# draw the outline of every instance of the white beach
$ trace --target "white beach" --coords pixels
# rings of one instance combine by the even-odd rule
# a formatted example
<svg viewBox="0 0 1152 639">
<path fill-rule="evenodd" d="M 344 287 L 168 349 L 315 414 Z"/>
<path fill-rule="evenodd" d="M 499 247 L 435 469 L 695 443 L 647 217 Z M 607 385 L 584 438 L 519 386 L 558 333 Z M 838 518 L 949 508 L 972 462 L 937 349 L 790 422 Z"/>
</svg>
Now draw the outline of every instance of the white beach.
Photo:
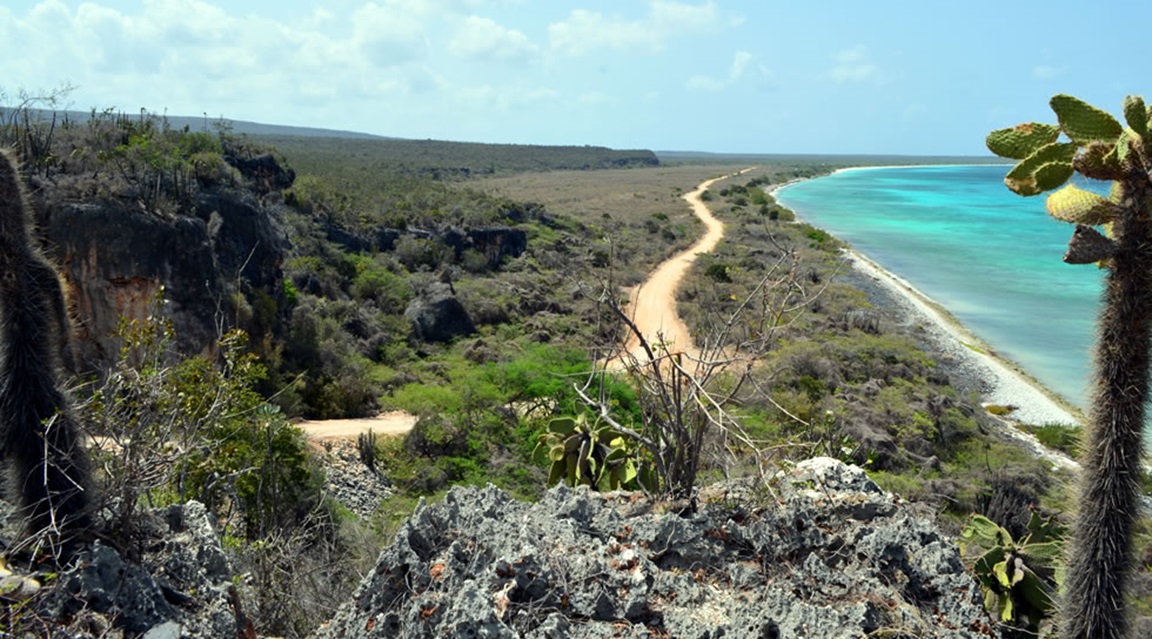
<svg viewBox="0 0 1152 639">
<path fill-rule="evenodd" d="M 938 353 L 966 378 L 976 383 L 984 404 L 1015 408 L 1002 421 L 1031 424 L 1060 424 L 1082 426 L 1085 418 L 1079 410 L 1024 374 L 1021 367 L 995 354 L 994 350 L 963 326 L 942 307 L 909 283 L 854 250 L 846 250 L 845 254 L 853 269 L 886 292 L 887 296 L 910 325 L 922 328 L 924 337 Z M 1016 428 L 1005 427 L 1005 433 L 1029 446 L 1034 452 L 1060 466 L 1076 467 L 1071 460 L 1042 446 L 1030 435 Z M 852 167 L 841 171 L 891 167 Z M 773 195 L 787 183 L 771 190 Z"/>
</svg>

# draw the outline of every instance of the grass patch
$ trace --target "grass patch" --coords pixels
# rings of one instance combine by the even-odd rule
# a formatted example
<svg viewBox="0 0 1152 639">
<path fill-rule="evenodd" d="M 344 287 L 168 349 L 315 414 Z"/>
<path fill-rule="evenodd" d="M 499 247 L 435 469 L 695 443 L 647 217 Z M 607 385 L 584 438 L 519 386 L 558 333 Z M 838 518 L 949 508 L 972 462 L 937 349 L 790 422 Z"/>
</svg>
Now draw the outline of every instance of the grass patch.
<svg viewBox="0 0 1152 639">
<path fill-rule="evenodd" d="M 1045 446 L 1074 457 L 1079 453 L 1081 440 L 1081 428 L 1062 424 L 1049 424 L 1037 425 L 1025 424 L 1020 426 L 1021 429 L 1033 435 Z"/>
</svg>

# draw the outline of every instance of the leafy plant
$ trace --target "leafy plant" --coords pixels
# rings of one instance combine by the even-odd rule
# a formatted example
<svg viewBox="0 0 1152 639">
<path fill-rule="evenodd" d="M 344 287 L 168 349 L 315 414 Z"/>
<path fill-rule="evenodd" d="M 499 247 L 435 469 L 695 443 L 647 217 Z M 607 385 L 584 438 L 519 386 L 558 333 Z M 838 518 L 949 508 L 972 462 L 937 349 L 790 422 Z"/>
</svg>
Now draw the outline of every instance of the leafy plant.
<svg viewBox="0 0 1152 639">
<path fill-rule="evenodd" d="M 538 460 L 551 462 L 547 484 L 552 485 L 562 480 L 570 486 L 586 485 L 601 491 L 639 488 L 650 473 L 627 436 L 600 420 L 590 423 L 584 413 L 577 416 L 562 416 L 551 420 L 545 433 L 541 434 L 534 454 Z M 646 483 L 651 484 L 651 478 Z"/>
<path fill-rule="evenodd" d="M 1021 161 L 1004 177 L 1007 188 L 1026 197 L 1059 188 L 1076 173 L 1091 179 L 1112 181 L 1111 193 L 1105 197 L 1069 184 L 1047 197 L 1047 210 L 1053 217 L 1076 225 L 1064 262 L 1075 264 L 1097 264 L 1107 271 L 1103 310 L 1099 321 L 1095 392 L 1085 435 L 1080 502 L 1071 540 L 1061 636 L 1073 639 L 1125 637 L 1128 623 L 1122 612 L 1131 571 L 1133 531 L 1140 511 L 1139 501 L 1144 417 L 1149 394 L 1149 356 L 1152 345 L 1152 171 L 1152 112 L 1139 96 L 1127 96 L 1123 106 L 1124 125 L 1108 113 L 1069 95 L 1055 95 L 1050 102 L 1059 124 L 1027 123 L 989 133 L 986 146 L 996 154 Z"/>
<path fill-rule="evenodd" d="M 1057 565 L 1062 550 L 1065 528 L 1054 522 L 1053 516 L 1042 520 L 1033 510 L 1028 525 L 1028 534 L 1016 542 L 1008 531 L 983 515 L 972 515 L 961 534 L 966 555 L 974 549 L 981 553 L 974 561 L 972 568 L 982 588 L 986 608 L 1002 621 L 1018 628 L 1030 636 L 1038 634 L 1041 623 L 1054 611 L 1055 603 L 1054 599 L 1060 576 Z"/>
</svg>

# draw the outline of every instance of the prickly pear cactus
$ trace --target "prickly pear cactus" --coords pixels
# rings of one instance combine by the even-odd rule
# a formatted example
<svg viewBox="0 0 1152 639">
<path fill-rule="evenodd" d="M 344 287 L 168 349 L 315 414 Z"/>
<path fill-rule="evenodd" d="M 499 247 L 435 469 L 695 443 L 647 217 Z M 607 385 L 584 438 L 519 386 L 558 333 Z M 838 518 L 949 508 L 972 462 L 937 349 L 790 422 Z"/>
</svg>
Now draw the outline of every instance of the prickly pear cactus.
<svg viewBox="0 0 1152 639">
<path fill-rule="evenodd" d="M 1070 538 L 1058 636 L 1073 639 L 1125 639 L 1129 630 L 1124 612 L 1128 578 L 1133 568 L 1132 535 L 1140 509 L 1139 500 L 1145 408 L 1148 400 L 1152 344 L 1152 113 L 1139 96 L 1128 96 L 1123 103 L 1123 124 L 1108 113 L 1070 95 L 1057 95 L 1049 102 L 1059 122 L 1056 126 L 1032 123 L 992 132 L 987 139 L 988 148 L 1001 156 L 1020 160 L 1005 178 L 1006 187 L 1025 197 L 1060 188 L 1049 196 L 1045 207 L 1055 219 L 1077 225 L 1064 261 L 1075 264 L 1095 263 L 1107 270 L 1103 309 L 1100 317 L 1095 362 L 1094 394 L 1087 424 L 1078 510 Z M 1076 173 L 1091 179 L 1114 181 L 1108 198 L 1065 183 Z"/>
</svg>

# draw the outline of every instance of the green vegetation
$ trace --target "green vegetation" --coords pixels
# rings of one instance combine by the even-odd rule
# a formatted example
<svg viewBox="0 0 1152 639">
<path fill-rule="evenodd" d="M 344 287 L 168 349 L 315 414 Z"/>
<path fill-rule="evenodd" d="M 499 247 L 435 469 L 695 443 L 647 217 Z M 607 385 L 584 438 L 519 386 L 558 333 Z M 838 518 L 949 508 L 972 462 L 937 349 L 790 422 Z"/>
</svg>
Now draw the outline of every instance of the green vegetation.
<svg viewBox="0 0 1152 639">
<path fill-rule="evenodd" d="M 985 595 L 985 606 L 996 613 L 1007 626 L 1005 637 L 1037 637 L 1055 608 L 1055 598 L 1060 579 L 1057 563 L 1061 556 L 1065 529 L 1050 518 L 1043 520 L 1033 511 L 1028 522 L 1027 535 L 1015 541 L 1010 533 L 986 517 L 973 514 L 961 534 L 964 551 L 972 561 L 972 568 Z"/>
<path fill-rule="evenodd" d="M 214 133 L 171 129 L 161 118 L 93 113 L 88 123 L 0 122 L 0 141 L 21 146 L 29 170 L 72 198 L 130 198 L 160 218 L 193 214 L 196 198 L 208 194 L 260 200 L 288 240 L 271 287 L 238 286 L 220 305 L 228 329 L 207 356 L 173 352 L 176 337 L 161 311 L 154 322 L 125 323 L 121 356 L 83 394 L 92 431 L 113 444 L 97 452 L 109 528 L 130 540 L 135 511 L 188 498 L 202 499 L 221 520 L 236 556 L 254 577 L 249 597 L 258 598 L 263 631 L 302 637 L 323 603 L 341 599 L 381 545 L 421 499 L 436 500 L 453 484 L 496 484 L 525 499 L 536 498 L 552 478 L 606 489 L 638 487 L 690 500 L 697 486 L 721 478 L 770 472 L 773 463 L 820 454 L 863 465 L 881 486 L 934 507 L 953 532 L 975 511 L 1017 540 L 1027 534 L 1030 506 L 1045 517 L 1064 506 L 1060 492 L 1067 478 L 996 432 L 977 398 L 951 385 L 956 373 L 903 330 L 883 300 L 861 291 L 840 256 L 844 244 L 776 203 L 770 186 L 832 169 L 828 157 L 782 160 L 715 184 L 708 205 L 727 225 L 727 236 L 714 253 L 698 261 L 679 291 L 678 306 L 708 364 L 698 368 L 688 355 L 648 344 L 663 364 L 603 370 L 629 332 L 623 289 L 636 284 L 659 262 L 692 244 L 704 231 L 681 196 L 704 180 L 748 166 L 722 163 L 584 170 L 640 155 L 589 149 L 457 146 L 421 142 L 278 139 L 276 151 L 218 128 Z M 323 496 L 322 468 L 290 419 L 370 415 L 382 410 L 405 410 L 419 419 L 406 436 L 362 436 L 355 456 L 396 488 L 373 516 L 361 519 Z M 444 341 L 421 340 L 405 312 L 413 301 L 448 288 L 475 325 L 475 332 Z M 333 567 L 310 586 L 327 595 L 303 597 L 283 578 L 298 561 Z M 236 168 L 256 156 L 297 171 L 275 185 Z M 459 234 L 490 229 L 522 235 L 526 244 L 512 251 L 477 242 Z M 1071 447 L 1071 433 L 1040 426 L 1040 439 Z"/>
<path fill-rule="evenodd" d="M 631 437 L 616 430 L 606 423 L 590 422 L 588 416 L 582 413 L 574 418 L 565 416 L 551 419 L 546 433 L 540 435 L 534 456 L 540 462 L 550 464 L 548 479 L 549 485 L 564 481 L 568 486 L 586 485 L 605 492 L 615 490 L 636 490 L 642 488 L 641 478 L 645 463 L 639 457 Z M 649 466 L 645 474 L 652 473 Z M 652 486 L 652 479 L 646 484 Z"/>
<path fill-rule="evenodd" d="M 1020 161 L 1004 178 L 1009 190 L 1027 196 L 1059 188 L 1076 172 L 1087 178 L 1113 181 L 1112 193 L 1106 198 L 1069 184 L 1047 198 L 1047 210 L 1054 218 L 1077 225 L 1064 261 L 1075 264 L 1097 264 L 1107 272 L 1095 367 L 1098 378 L 1084 443 L 1083 476 L 1077 517 L 1073 526 L 1064 595 L 1061 636 L 1072 638 L 1121 638 L 1128 634 L 1127 617 L 1122 613 L 1133 568 L 1133 536 L 1138 521 L 1144 416 L 1149 394 L 1149 352 L 1152 347 L 1152 199 L 1148 186 L 1152 175 L 1152 112 L 1139 96 L 1128 96 L 1123 104 L 1124 125 L 1108 113 L 1069 95 L 1055 95 L 1050 102 L 1059 124 L 1028 123 L 990 133 L 986 144 L 995 154 Z M 1103 234 L 1092 227 L 1103 226 Z"/>
</svg>

